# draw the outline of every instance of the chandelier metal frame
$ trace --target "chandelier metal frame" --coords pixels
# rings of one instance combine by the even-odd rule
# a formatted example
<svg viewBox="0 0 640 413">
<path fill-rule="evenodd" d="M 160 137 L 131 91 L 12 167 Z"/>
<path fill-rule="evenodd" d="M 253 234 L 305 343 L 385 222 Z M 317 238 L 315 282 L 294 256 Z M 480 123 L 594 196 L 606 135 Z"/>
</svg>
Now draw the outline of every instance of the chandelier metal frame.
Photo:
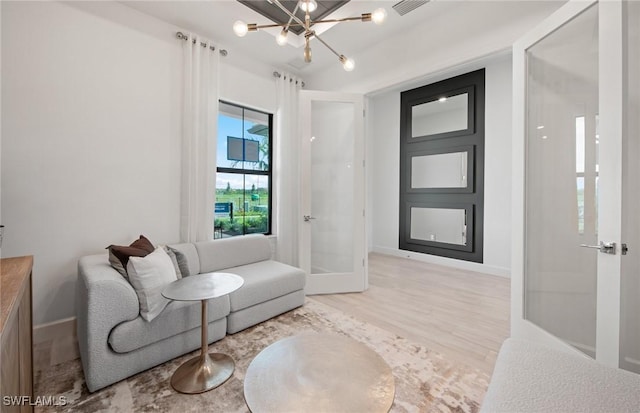
<svg viewBox="0 0 640 413">
<path fill-rule="evenodd" d="M 243 37 L 248 32 L 253 32 L 263 29 L 281 27 L 283 28 L 276 40 L 278 44 L 283 45 L 287 44 L 287 37 L 290 27 L 302 27 L 304 30 L 304 61 L 310 63 L 312 59 L 310 40 L 315 38 L 339 58 L 338 59 L 346 71 L 351 71 L 355 66 L 353 60 L 338 52 L 319 36 L 316 31 L 312 29 L 313 25 L 325 23 L 338 23 L 354 21 L 368 22 L 373 21 L 377 24 L 381 24 L 386 19 L 386 11 L 382 8 L 377 9 L 372 13 L 362 13 L 360 16 L 335 19 L 330 19 L 312 20 L 310 13 L 316 9 L 317 5 L 315 0 L 301 0 L 297 3 L 293 12 L 289 11 L 279 0 L 267 0 L 289 16 L 288 22 L 284 23 L 279 23 L 259 25 L 254 23 L 248 24 L 241 21 L 236 21 L 234 25 L 234 31 L 238 36 Z M 299 9 L 304 11 L 304 21 L 295 15 Z"/>
</svg>

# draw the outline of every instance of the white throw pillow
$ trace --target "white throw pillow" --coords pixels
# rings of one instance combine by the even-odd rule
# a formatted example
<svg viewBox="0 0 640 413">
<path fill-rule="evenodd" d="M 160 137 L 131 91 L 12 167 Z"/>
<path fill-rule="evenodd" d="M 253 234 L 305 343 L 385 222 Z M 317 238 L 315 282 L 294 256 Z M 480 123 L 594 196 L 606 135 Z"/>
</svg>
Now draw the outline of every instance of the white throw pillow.
<svg viewBox="0 0 640 413">
<path fill-rule="evenodd" d="M 151 321 L 160 314 L 170 300 L 163 297 L 161 293 L 165 286 L 177 279 L 176 273 L 174 267 L 170 258 L 162 247 L 158 247 L 151 253 L 144 257 L 130 257 L 127 267 L 129 280 L 138 295 L 140 308 L 140 315 L 147 321 Z"/>
</svg>

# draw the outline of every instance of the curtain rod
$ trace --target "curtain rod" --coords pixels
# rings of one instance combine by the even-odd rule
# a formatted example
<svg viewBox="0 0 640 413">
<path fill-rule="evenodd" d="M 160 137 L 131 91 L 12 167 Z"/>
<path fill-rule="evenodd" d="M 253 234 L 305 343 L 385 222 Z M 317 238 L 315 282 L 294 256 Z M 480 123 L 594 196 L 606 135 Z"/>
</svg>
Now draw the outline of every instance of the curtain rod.
<svg viewBox="0 0 640 413">
<path fill-rule="evenodd" d="M 187 41 L 189 37 L 181 32 L 176 32 L 176 36 L 178 39 Z M 210 50 L 215 51 L 216 47 L 212 45 L 208 45 L 204 42 L 200 42 L 200 46 L 207 48 L 208 46 Z M 228 51 L 225 49 L 220 49 L 219 54 L 224 57 L 228 55 Z M 195 44 L 197 40 L 193 39 L 193 44 Z"/>
<path fill-rule="evenodd" d="M 276 71 L 274 71 L 273 74 L 273 76 L 278 78 L 282 77 L 282 74 Z M 305 85 L 304 81 L 301 81 L 301 86 L 304 87 Z M 292 81 L 294 80 L 290 78 L 290 81 Z M 298 82 L 298 80 L 296 80 L 296 85 Z"/>
</svg>

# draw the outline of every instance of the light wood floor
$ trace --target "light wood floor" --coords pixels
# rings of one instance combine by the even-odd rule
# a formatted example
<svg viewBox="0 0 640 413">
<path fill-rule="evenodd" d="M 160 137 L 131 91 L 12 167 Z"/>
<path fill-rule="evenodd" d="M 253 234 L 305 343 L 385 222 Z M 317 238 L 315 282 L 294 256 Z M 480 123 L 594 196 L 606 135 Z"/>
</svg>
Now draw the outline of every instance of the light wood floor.
<svg viewBox="0 0 640 413">
<path fill-rule="evenodd" d="M 369 254 L 369 289 L 362 293 L 322 295 L 317 295 L 312 298 L 372 324 L 423 345 L 442 354 L 451 360 L 477 368 L 491 375 L 498 350 L 509 333 L 510 280 L 506 278 L 466 271 L 380 254 Z"/>
</svg>

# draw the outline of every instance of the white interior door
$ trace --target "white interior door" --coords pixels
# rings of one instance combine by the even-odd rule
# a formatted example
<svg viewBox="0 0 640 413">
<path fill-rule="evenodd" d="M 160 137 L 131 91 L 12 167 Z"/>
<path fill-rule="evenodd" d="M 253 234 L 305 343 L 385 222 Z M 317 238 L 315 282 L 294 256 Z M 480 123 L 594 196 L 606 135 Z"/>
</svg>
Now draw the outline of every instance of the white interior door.
<svg viewBox="0 0 640 413">
<path fill-rule="evenodd" d="M 363 136 L 363 99 L 362 95 L 313 91 L 301 91 L 300 97 L 302 130 L 301 157 L 301 218 L 301 234 L 300 264 L 308 275 L 305 289 L 307 294 L 314 294 L 363 291 L 367 288 L 367 258 L 366 254 L 364 149 Z"/>
<path fill-rule="evenodd" d="M 542 342 L 569 351 L 581 352 L 612 366 L 618 366 L 620 358 L 621 272 L 622 221 L 623 131 L 624 96 L 623 35 L 626 29 L 623 23 L 623 1 L 570 1 L 514 45 L 514 177 L 513 184 L 514 244 L 512 276 L 512 335 Z M 598 247 L 602 243 L 616 243 L 615 254 L 612 248 Z"/>
<path fill-rule="evenodd" d="M 621 303 L 621 324 L 620 362 L 622 367 L 640 374 L 640 299 L 640 251 L 638 247 L 640 243 L 640 182 L 640 118 L 640 41 L 640 2 L 631 1 L 624 4 L 623 10 L 627 31 L 624 35 L 626 45 L 624 49 L 626 70 L 625 105 L 626 120 L 624 124 L 623 135 L 626 139 L 623 144 L 623 238 L 629 245 L 628 254 L 622 258 Z"/>
</svg>

